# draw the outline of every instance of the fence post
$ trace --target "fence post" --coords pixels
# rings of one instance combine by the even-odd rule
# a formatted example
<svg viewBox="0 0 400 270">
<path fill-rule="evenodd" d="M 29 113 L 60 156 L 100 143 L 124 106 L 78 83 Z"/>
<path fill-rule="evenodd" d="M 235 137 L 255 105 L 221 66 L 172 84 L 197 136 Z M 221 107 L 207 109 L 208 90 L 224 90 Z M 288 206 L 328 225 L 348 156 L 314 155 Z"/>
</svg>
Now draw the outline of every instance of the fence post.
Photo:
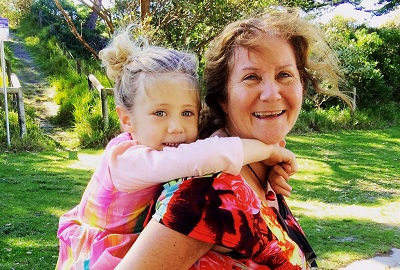
<svg viewBox="0 0 400 270">
<path fill-rule="evenodd" d="M 23 137 L 27 134 L 26 121 L 25 112 L 24 107 L 23 94 L 21 89 L 19 89 L 17 96 L 18 114 L 18 120 L 20 128 L 20 136 Z"/>
<path fill-rule="evenodd" d="M 9 83 L 11 83 L 11 79 L 12 65 L 10 60 L 6 59 L 5 61 L 6 65 L 6 71 Z"/>
<path fill-rule="evenodd" d="M 81 75 L 81 60 L 82 59 L 78 58 L 76 60 L 76 69 L 78 74 Z"/>
<path fill-rule="evenodd" d="M 108 104 L 107 95 L 108 95 L 107 90 L 97 79 L 93 74 L 89 74 L 88 77 L 89 88 L 94 88 L 98 91 L 99 91 L 101 97 L 102 111 L 103 120 L 105 128 L 107 128 L 109 124 Z"/>
<path fill-rule="evenodd" d="M 17 93 L 15 93 L 16 100 L 18 113 L 18 119 L 20 130 L 20 136 L 23 137 L 27 134 L 26 121 L 25 112 L 24 107 L 23 94 L 19 80 L 15 73 L 10 74 L 10 84 L 13 88 L 18 89 Z"/>
<path fill-rule="evenodd" d="M 42 29 L 43 27 L 43 13 L 41 9 L 39 12 L 39 28 Z"/>
<path fill-rule="evenodd" d="M 101 91 L 102 110 L 104 125 L 105 123 L 105 128 L 108 128 L 109 122 L 108 110 L 108 106 L 107 93 L 105 88 L 102 88 Z"/>
</svg>

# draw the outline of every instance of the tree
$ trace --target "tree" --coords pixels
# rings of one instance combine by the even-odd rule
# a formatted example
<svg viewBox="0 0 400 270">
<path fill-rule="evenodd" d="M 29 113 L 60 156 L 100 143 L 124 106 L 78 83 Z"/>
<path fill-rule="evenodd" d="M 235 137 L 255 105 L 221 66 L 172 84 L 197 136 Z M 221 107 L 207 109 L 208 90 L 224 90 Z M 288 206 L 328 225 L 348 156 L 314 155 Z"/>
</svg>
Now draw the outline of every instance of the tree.
<svg viewBox="0 0 400 270">
<path fill-rule="evenodd" d="M 25 14 L 29 13 L 33 0 L 3 0 L 1 1 L 0 2 L 0 17 L 8 18 L 9 20 L 10 25 L 16 26 L 19 21 Z"/>
<path fill-rule="evenodd" d="M 376 15 L 378 16 L 389 13 L 390 12 L 395 10 L 400 4 L 400 0 L 379 0 L 378 3 L 378 4 L 383 6 L 382 7 L 376 10 L 371 11 Z"/>
<path fill-rule="evenodd" d="M 85 23 L 85 28 L 93 30 L 96 28 L 96 22 L 99 16 L 97 12 L 92 11 L 89 18 L 88 19 Z M 102 2 L 102 0 L 95 0 L 93 4 L 95 10 L 101 10 Z"/>
<path fill-rule="evenodd" d="M 326 32 L 334 49 L 338 52 L 339 58 L 342 64 L 345 77 L 348 84 L 347 89 L 357 88 L 357 107 L 362 108 L 369 108 L 374 105 L 378 106 L 385 106 L 391 102 L 400 102 L 400 42 L 400 32 L 398 29 L 388 28 L 377 29 L 371 28 L 365 25 L 358 25 L 353 21 L 337 16 L 325 26 Z"/>
<path fill-rule="evenodd" d="M 111 8 L 107 9 L 102 6 L 101 1 L 97 0 L 78 0 L 84 5 L 92 10 L 91 18 L 95 17 L 94 12 L 102 19 L 107 27 L 107 33 L 112 34 L 115 28 L 132 22 L 141 23 L 144 27 L 146 34 L 161 45 L 167 45 L 181 48 L 190 49 L 201 55 L 209 41 L 228 23 L 237 19 L 260 13 L 264 11 L 266 7 L 277 5 L 288 6 L 297 6 L 303 8 L 306 12 L 320 7 L 336 5 L 346 1 L 321 1 L 299 0 L 261 0 L 257 1 L 239 0 L 234 1 L 228 0 L 161 0 L 157 1 L 143 0 L 138 1 L 124 0 L 116 0 Z M 360 1 L 356 0 L 353 2 L 357 3 Z M 70 17 L 69 21 L 74 21 Z"/>
<path fill-rule="evenodd" d="M 58 0 L 54 0 L 54 1 L 56 5 L 63 15 L 69 26 L 73 34 L 83 45 L 92 55 L 98 59 L 99 58 L 97 53 L 82 37 L 78 32 L 75 26 L 70 17 L 67 13 L 63 8 Z"/>
</svg>

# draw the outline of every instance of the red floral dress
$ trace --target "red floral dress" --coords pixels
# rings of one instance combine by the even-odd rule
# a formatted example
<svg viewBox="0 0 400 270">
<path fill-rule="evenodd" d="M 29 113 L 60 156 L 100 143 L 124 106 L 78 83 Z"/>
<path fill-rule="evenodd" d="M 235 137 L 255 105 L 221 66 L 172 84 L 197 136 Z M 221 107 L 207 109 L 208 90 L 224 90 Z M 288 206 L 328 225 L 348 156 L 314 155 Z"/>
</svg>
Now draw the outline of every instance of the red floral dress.
<svg viewBox="0 0 400 270">
<path fill-rule="evenodd" d="M 315 255 L 308 243 L 300 226 L 293 217 L 282 197 L 279 197 L 280 207 L 287 211 L 283 216 L 273 207 L 269 207 L 259 199 L 252 189 L 245 182 L 240 175 L 232 175 L 224 173 L 220 173 L 201 177 L 188 178 L 170 182 L 164 185 L 164 190 L 156 205 L 156 212 L 153 217 L 167 227 L 196 239 L 231 249 L 230 253 L 220 253 L 213 251 L 209 251 L 194 264 L 191 269 L 273 269 L 277 270 L 304 269 L 310 269 L 308 264 L 314 261 Z M 302 238 L 298 245 L 293 239 Z"/>
</svg>

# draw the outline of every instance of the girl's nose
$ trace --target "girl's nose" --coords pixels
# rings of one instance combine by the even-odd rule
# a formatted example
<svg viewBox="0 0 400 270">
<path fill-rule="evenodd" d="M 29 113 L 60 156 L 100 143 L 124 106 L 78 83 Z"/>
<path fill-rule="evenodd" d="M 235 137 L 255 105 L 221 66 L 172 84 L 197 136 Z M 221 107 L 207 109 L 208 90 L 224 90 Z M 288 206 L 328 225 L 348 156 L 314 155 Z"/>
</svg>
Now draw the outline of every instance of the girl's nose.
<svg viewBox="0 0 400 270">
<path fill-rule="evenodd" d="M 260 98 L 261 100 L 270 102 L 274 102 L 280 99 L 281 98 L 280 91 L 280 87 L 278 83 L 274 81 L 268 81 L 270 82 L 266 82 L 261 85 L 262 89 L 261 91 Z"/>
<path fill-rule="evenodd" d="M 168 126 L 168 133 L 182 133 L 184 130 L 183 126 L 180 120 L 176 119 L 171 119 Z"/>
</svg>

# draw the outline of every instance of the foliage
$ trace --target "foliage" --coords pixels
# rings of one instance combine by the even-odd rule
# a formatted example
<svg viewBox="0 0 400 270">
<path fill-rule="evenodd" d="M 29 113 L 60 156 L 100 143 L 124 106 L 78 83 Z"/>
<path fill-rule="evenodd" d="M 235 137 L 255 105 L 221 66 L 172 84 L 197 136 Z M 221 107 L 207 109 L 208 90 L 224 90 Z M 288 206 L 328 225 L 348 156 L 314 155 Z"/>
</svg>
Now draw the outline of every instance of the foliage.
<svg viewBox="0 0 400 270">
<path fill-rule="evenodd" d="M 387 102 L 389 103 L 373 107 L 356 110 L 355 112 L 351 112 L 349 108 L 344 109 L 339 106 L 332 107 L 325 109 L 310 109 L 310 104 L 305 104 L 295 125 L 292 131 L 292 133 L 298 134 L 312 132 L 335 132 L 343 130 L 357 130 L 384 129 L 390 127 L 395 126 L 400 124 L 400 116 L 398 112 L 400 109 L 400 104 L 393 102 Z"/>
<path fill-rule="evenodd" d="M 98 8 L 95 7 L 103 1 L 87 0 L 79 0 L 83 5 L 89 8 L 103 20 L 98 23 L 96 29 L 102 28 L 103 33 L 108 35 L 113 33 L 114 29 L 132 22 L 144 25 L 146 31 L 157 42 L 161 45 L 166 45 L 181 48 L 188 49 L 202 55 L 205 47 L 212 38 L 229 22 L 251 15 L 263 13 L 268 8 L 272 6 L 277 6 L 300 7 L 306 12 L 326 6 L 337 5 L 329 1 L 289 0 L 282 1 L 272 0 L 247 1 L 243 0 L 236 1 L 228 0 L 211 1 L 207 0 L 194 1 L 172 0 L 152 1 L 148 0 L 134 1 L 127 1 L 125 0 L 115 1 L 112 6 L 108 9 L 104 7 Z M 73 21 L 76 28 L 77 23 L 70 12 L 69 20 Z M 93 14 L 86 15 L 87 22 Z"/>
<path fill-rule="evenodd" d="M 3 104 L 4 104 L 4 99 L 3 95 L 0 99 L 1 104 L 0 107 L 0 152 L 9 151 L 33 151 L 54 150 L 57 146 L 56 142 L 55 142 L 49 137 L 44 134 L 35 121 L 35 114 L 34 110 L 30 107 L 25 105 L 25 112 L 27 133 L 24 137 L 20 138 L 20 129 L 18 120 L 18 116 L 17 109 L 8 98 L 8 111 L 9 131 L 10 147 L 8 144 L 6 122 L 6 115 Z"/>
<path fill-rule="evenodd" d="M 351 92 L 355 88 L 357 93 L 356 102 L 357 108 L 368 108 L 372 106 L 378 107 L 392 101 L 399 102 L 399 95 L 400 87 L 399 83 L 400 75 L 398 71 L 400 66 L 400 32 L 398 29 L 388 28 L 378 29 L 370 28 L 364 25 L 357 25 L 353 20 L 347 20 L 339 16 L 324 26 L 329 37 L 332 45 L 337 52 L 340 60 L 343 65 L 343 69 L 347 84 L 347 91 Z"/>
<path fill-rule="evenodd" d="M 7 18 L 9 19 L 9 23 L 10 27 L 15 27 L 19 22 L 22 17 L 29 13 L 30 6 L 31 6 L 34 0 L 4 0 L 0 1 L 0 17 Z"/>
<path fill-rule="evenodd" d="M 44 34 L 48 35 L 48 39 L 55 38 L 62 44 L 78 58 L 89 58 L 91 54 L 89 53 L 75 37 L 66 23 L 62 14 L 57 8 L 53 0 L 36 0 L 31 7 L 31 14 L 26 17 L 30 17 L 30 21 L 39 29 L 45 29 Z M 69 1 L 65 0 L 60 2 L 62 3 L 63 7 L 70 15 L 75 23 L 75 27 L 79 30 L 82 35 L 86 37 L 89 43 L 96 49 L 100 50 L 105 45 L 104 38 L 101 37 L 101 33 L 95 29 L 85 29 L 83 26 L 84 18 L 87 14 L 87 10 L 77 10 L 75 6 Z"/>
<path fill-rule="evenodd" d="M 25 104 L 24 105 L 27 134 L 21 139 L 17 105 L 13 100 L 12 95 L 7 95 L 7 115 L 6 114 L 5 109 L 4 95 L 1 93 L 0 100 L 0 152 L 7 151 L 33 151 L 52 150 L 56 148 L 56 143 L 49 137 L 44 134 L 35 121 L 35 112 L 33 108 Z M 19 65 L 19 61 L 16 61 L 10 48 L 9 48 L 5 42 L 5 51 L 6 59 L 10 61 L 14 70 Z M 7 127 L 6 116 L 8 117 L 8 136 L 7 133 Z M 2 76 L 0 76 L 0 85 L 3 85 Z M 8 138 L 10 141 L 10 145 L 8 145 Z M 7 81 L 5 85 L 9 85 Z M 0 72 L 2 71 L 0 67 Z"/>
<path fill-rule="evenodd" d="M 379 0 L 377 4 L 382 6 L 378 9 L 374 11 L 374 14 L 379 16 L 380 15 L 386 14 L 394 10 L 400 6 L 400 1 L 398 0 Z"/>
</svg>

